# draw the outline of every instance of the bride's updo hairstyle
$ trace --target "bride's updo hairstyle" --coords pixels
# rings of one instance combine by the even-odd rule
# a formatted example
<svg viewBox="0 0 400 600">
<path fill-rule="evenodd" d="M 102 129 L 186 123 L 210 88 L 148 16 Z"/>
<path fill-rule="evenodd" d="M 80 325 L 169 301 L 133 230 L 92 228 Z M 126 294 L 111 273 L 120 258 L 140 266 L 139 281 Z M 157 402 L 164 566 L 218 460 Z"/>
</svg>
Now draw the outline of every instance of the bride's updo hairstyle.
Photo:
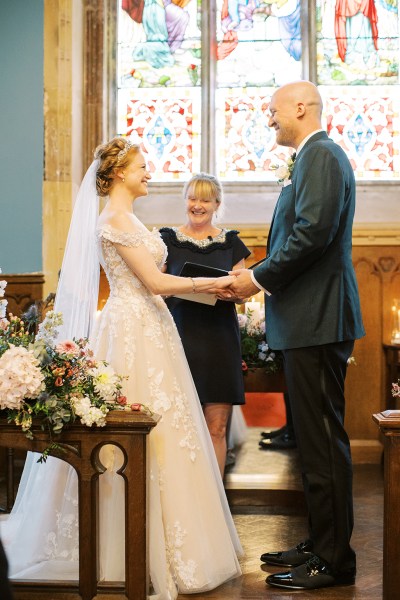
<svg viewBox="0 0 400 600">
<path fill-rule="evenodd" d="M 124 137 L 116 137 L 108 142 L 98 146 L 95 151 L 94 158 L 99 160 L 99 166 L 96 175 L 96 188 L 97 194 L 101 197 L 107 197 L 114 181 L 116 170 L 126 168 L 131 160 L 131 155 L 140 151 L 139 145 L 133 143 L 128 139 Z"/>
</svg>

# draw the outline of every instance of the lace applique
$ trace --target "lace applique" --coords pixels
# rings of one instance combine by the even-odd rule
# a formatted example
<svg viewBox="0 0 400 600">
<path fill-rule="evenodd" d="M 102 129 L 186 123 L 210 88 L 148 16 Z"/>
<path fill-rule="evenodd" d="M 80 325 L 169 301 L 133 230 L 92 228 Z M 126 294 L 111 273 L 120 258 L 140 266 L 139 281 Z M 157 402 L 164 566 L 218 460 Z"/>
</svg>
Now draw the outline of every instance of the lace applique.
<svg viewBox="0 0 400 600">
<path fill-rule="evenodd" d="M 152 318 L 153 315 L 149 314 L 148 317 L 149 321 L 147 325 L 145 326 L 144 331 L 144 336 L 149 337 L 156 347 L 161 349 L 164 347 L 162 341 L 161 330 L 161 326 L 158 320 Z"/>
<path fill-rule="evenodd" d="M 161 413 L 166 412 L 171 408 L 172 403 L 171 399 L 165 391 L 161 387 L 163 380 L 164 376 L 164 372 L 162 370 L 156 373 L 155 374 L 155 370 L 150 377 L 151 379 L 149 387 L 150 392 L 150 396 L 152 400 L 152 410 L 157 413 Z"/>
<path fill-rule="evenodd" d="M 168 350 L 169 354 L 172 358 L 176 358 L 176 346 L 175 342 L 178 340 L 183 351 L 183 346 L 180 339 L 179 335 L 177 335 L 177 328 L 172 316 L 167 308 L 167 312 L 163 316 L 162 325 L 163 331 L 166 336 L 168 344 Z M 165 310 L 166 306 L 165 302 L 160 297 L 159 299 L 163 306 L 163 311 Z"/>
<path fill-rule="evenodd" d="M 170 423 L 173 428 L 182 431 L 183 435 L 179 441 L 179 447 L 189 450 L 190 461 L 194 462 L 196 458 L 196 454 L 200 447 L 199 445 L 197 431 L 194 425 L 192 417 L 188 408 L 187 396 L 183 393 L 176 379 L 174 379 L 173 384 L 172 393 L 168 394 L 163 386 L 164 380 L 164 371 L 155 369 L 149 363 L 147 373 L 150 380 L 149 387 L 151 403 L 151 407 L 154 412 L 161 414 L 171 411 Z"/>
<path fill-rule="evenodd" d="M 187 590 L 198 588 L 199 584 L 196 577 L 197 563 L 192 559 L 184 560 L 182 554 L 182 550 L 184 546 L 185 538 L 187 536 L 187 532 L 177 520 L 172 527 L 167 525 L 166 529 L 166 537 L 168 561 L 175 576 L 177 587 L 179 585 L 178 577 L 182 582 Z"/>
<path fill-rule="evenodd" d="M 127 232 L 119 230 L 115 228 L 110 225 L 105 225 L 98 229 L 98 234 L 99 238 L 107 239 L 109 241 L 120 244 L 127 247 L 136 247 L 142 244 L 144 238 L 150 233 L 147 231 Z"/>
<path fill-rule="evenodd" d="M 78 532 L 78 514 L 76 511 L 67 514 L 58 512 L 56 514 L 57 519 L 56 522 L 56 531 L 50 532 L 47 534 L 44 546 L 44 553 L 47 560 L 60 558 L 73 561 L 78 561 L 79 557 Z M 60 546 L 65 539 L 74 540 L 74 544 L 72 548 L 69 543 L 64 545 L 70 550 L 62 550 Z"/>
<path fill-rule="evenodd" d="M 110 297 L 98 326 L 98 332 L 92 339 L 101 338 L 104 331 L 108 331 L 108 336 L 115 339 L 121 335 L 121 325 L 123 325 L 125 353 L 128 370 L 133 369 L 136 352 L 135 344 L 136 330 L 138 323 L 145 326 L 143 332 L 146 337 L 150 339 L 155 348 L 163 349 L 163 340 L 164 320 L 168 324 L 165 329 L 168 339 L 172 339 L 171 332 L 172 323 L 164 317 L 170 313 L 161 297 L 152 294 L 135 274 L 129 268 L 118 252 L 114 244 L 118 243 L 128 247 L 136 247 L 143 244 L 153 257 L 159 269 L 165 260 L 167 249 L 157 229 L 150 232 L 145 228 L 134 233 L 121 231 L 109 225 L 105 225 L 97 230 L 99 248 L 104 260 L 104 267 L 110 287 Z"/>
<path fill-rule="evenodd" d="M 177 429 L 182 429 L 185 433 L 184 437 L 182 437 L 179 443 L 180 447 L 188 449 L 191 461 L 194 462 L 196 458 L 196 452 L 200 449 L 197 432 L 192 418 L 189 412 L 187 398 L 181 389 L 176 380 L 174 382 L 174 394 L 173 399 L 174 411 L 171 425 Z"/>
<path fill-rule="evenodd" d="M 151 233 L 147 229 L 139 230 L 135 232 L 128 232 L 117 229 L 108 224 L 98 227 L 97 236 L 100 243 L 106 241 L 123 245 L 127 247 L 138 247 L 143 243 L 153 256 L 159 268 L 164 264 L 167 254 L 167 249 L 158 230 L 154 227 Z M 120 259 L 125 266 L 125 268 L 128 268 L 123 261 L 120 256 Z M 114 247 L 114 252 L 118 254 L 115 248 Z M 105 262 L 106 260 L 106 256 L 104 256 Z"/>
</svg>

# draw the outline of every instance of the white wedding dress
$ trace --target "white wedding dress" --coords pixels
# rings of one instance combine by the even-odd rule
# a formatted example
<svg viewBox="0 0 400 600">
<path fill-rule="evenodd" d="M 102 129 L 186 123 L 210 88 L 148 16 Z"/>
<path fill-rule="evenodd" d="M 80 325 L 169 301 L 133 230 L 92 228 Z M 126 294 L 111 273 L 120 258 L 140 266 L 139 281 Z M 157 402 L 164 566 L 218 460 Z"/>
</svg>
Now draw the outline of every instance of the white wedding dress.
<svg viewBox="0 0 400 600">
<path fill-rule="evenodd" d="M 149 560 L 152 600 L 172 600 L 180 593 L 195 593 L 212 589 L 241 573 L 237 557 L 242 551 L 229 509 L 211 442 L 179 336 L 172 318 L 162 298 L 152 294 L 130 270 L 115 249 L 114 242 L 133 247 L 144 244 L 160 268 L 165 260 L 166 248 L 157 231 L 151 232 L 138 220 L 136 233 L 122 232 L 106 224 L 97 230 L 98 245 L 110 286 L 110 296 L 97 322 L 91 341 L 96 358 L 108 361 L 117 373 L 128 375 L 123 391 L 130 401 L 148 405 L 161 419 L 150 435 L 149 530 Z M 50 457 L 45 465 L 36 463 L 37 455 L 29 453 L 13 511 L 7 521 L 2 523 L 1 535 L 9 558 L 11 578 L 78 579 L 78 530 L 77 477 L 75 471 L 65 462 Z M 124 581 L 124 481 L 116 472 L 120 465 L 120 450 L 109 444 L 100 456 L 108 471 L 100 477 L 100 576 L 103 581 Z"/>
</svg>

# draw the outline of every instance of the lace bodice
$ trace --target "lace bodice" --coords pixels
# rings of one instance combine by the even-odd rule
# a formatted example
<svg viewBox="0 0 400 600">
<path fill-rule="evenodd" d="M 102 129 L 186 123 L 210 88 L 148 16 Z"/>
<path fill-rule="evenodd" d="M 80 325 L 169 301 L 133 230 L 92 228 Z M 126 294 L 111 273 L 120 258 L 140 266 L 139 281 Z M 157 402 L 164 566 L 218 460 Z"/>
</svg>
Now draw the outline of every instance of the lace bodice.
<svg viewBox="0 0 400 600">
<path fill-rule="evenodd" d="M 158 267 L 161 268 L 166 259 L 167 251 L 166 247 L 159 233 L 155 228 L 151 233 L 144 227 L 135 233 L 127 232 L 123 232 L 107 224 L 98 228 L 97 233 L 99 245 L 99 253 L 102 258 L 102 262 L 110 287 L 110 295 L 116 297 L 125 297 L 139 294 L 146 296 L 150 294 L 142 283 L 129 268 L 124 261 L 115 248 L 114 243 L 118 243 L 127 247 L 137 247 L 143 244 L 152 255 Z"/>
</svg>

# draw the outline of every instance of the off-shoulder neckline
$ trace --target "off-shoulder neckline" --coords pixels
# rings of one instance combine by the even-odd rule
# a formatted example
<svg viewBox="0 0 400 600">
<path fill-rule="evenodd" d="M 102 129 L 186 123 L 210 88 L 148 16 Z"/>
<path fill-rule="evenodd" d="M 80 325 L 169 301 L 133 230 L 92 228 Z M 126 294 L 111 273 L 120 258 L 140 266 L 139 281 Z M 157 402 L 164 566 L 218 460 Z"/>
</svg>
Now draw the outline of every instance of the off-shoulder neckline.
<svg viewBox="0 0 400 600">
<path fill-rule="evenodd" d="M 136 231 L 128 231 L 117 228 L 108 223 L 104 223 L 106 224 L 98 225 L 95 232 L 100 233 L 102 230 L 107 229 L 111 230 L 120 234 L 128 235 L 147 234 L 151 234 L 155 232 L 153 231 L 158 231 L 154 227 L 152 231 L 148 230 L 143 224 L 143 229 L 141 228 Z"/>
</svg>

